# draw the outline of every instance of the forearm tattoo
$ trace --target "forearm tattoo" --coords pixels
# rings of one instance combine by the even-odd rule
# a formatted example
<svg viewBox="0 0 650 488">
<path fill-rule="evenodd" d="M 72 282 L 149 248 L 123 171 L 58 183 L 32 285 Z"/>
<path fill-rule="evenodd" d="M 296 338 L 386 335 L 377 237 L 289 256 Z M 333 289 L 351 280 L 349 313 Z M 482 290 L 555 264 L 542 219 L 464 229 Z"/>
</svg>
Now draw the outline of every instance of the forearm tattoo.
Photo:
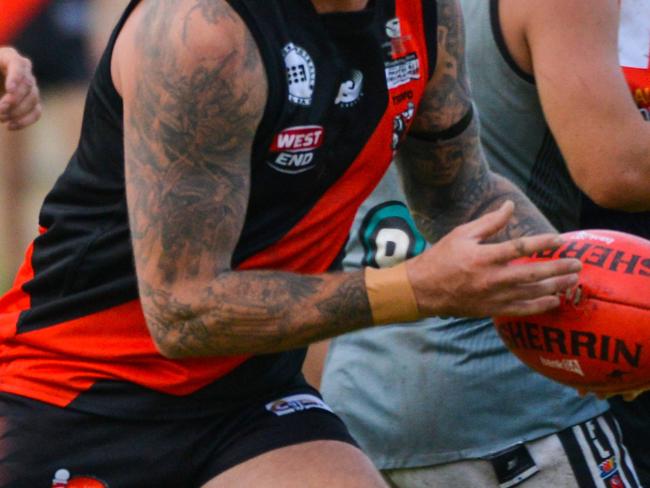
<svg viewBox="0 0 650 488">
<path fill-rule="evenodd" d="M 371 314 L 361 273 L 311 276 L 267 271 L 231 271 L 229 262 L 242 230 L 249 195 L 252 142 L 266 101 L 264 68 L 253 40 L 226 2 L 211 0 L 152 0 L 145 3 L 134 43 L 141 63 L 137 71 L 134 94 L 125 110 L 126 181 L 130 220 L 141 298 L 152 337 L 172 357 L 201 356 L 271 352 L 293 348 L 371 323 Z M 241 38 L 236 48 L 222 55 L 207 53 L 196 63 L 196 33 L 200 28 L 214 33 L 222 29 Z"/>
<path fill-rule="evenodd" d="M 466 124 L 467 114 L 473 109 L 465 63 L 464 32 L 461 12 L 457 0 L 438 0 L 438 64 L 412 127 L 413 137 L 407 138 L 397 160 L 399 164 L 408 200 L 418 226 L 428 239 L 434 242 L 459 225 L 497 208 L 507 199 L 513 200 L 516 207 L 515 215 L 507 227 L 495 239 L 501 240 L 529 234 L 551 231 L 552 227 L 526 197 L 509 182 L 490 171 L 480 146 L 478 119 L 475 114 L 470 124 Z M 462 123 L 467 126 L 465 130 L 451 138 L 441 138 L 437 136 Z"/>
</svg>

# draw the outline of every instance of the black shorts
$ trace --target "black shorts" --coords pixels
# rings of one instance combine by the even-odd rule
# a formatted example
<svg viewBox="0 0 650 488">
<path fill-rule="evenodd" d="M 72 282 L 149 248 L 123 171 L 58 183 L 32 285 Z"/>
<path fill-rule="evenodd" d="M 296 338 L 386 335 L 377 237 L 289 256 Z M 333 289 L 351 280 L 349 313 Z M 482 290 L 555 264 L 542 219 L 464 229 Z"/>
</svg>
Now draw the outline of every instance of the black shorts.
<svg viewBox="0 0 650 488">
<path fill-rule="evenodd" d="M 5 395 L 0 396 L 1 423 L 0 454 L 0 486 L 16 488 L 82 487 L 89 488 L 199 487 L 229 468 L 263 453 L 286 446 L 314 440 L 335 440 L 356 445 L 341 420 L 329 410 L 316 390 L 301 382 L 275 395 L 230 412 L 210 417 L 176 420 L 155 420 L 147 421 L 105 417 L 62 408 L 20 397 Z"/>
</svg>

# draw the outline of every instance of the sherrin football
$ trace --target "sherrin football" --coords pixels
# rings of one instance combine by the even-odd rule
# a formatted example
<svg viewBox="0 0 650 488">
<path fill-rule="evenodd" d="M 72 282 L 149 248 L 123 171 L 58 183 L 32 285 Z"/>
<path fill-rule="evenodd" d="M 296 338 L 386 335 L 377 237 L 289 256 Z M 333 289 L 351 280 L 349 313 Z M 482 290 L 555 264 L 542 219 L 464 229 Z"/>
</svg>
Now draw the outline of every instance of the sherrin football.
<svg viewBox="0 0 650 488">
<path fill-rule="evenodd" d="M 513 264 L 570 257 L 579 259 L 584 265 L 579 275 L 579 284 L 562 296 L 560 307 L 547 313 L 524 317 L 496 317 L 494 321 L 499 334 L 511 352 L 531 368 L 552 379 L 575 388 L 582 393 L 593 392 L 602 397 L 621 394 L 630 399 L 643 390 L 650 389 L 650 241 L 620 232 L 601 230 L 584 230 L 562 234 L 566 242 L 557 249 L 517 260 Z"/>
</svg>

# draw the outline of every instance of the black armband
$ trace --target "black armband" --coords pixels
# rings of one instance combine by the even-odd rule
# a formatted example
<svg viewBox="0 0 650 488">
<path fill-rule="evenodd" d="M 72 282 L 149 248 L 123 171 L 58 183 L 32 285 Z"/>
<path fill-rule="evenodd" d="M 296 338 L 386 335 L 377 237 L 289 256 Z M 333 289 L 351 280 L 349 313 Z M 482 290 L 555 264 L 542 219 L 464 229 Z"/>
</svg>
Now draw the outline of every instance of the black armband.
<svg viewBox="0 0 650 488">
<path fill-rule="evenodd" d="M 429 142 L 438 142 L 452 139 L 463 133 L 470 125 L 473 119 L 474 113 L 473 105 L 470 105 L 469 109 L 463 117 L 456 123 L 450 127 L 441 131 L 433 133 L 425 132 L 409 132 L 409 137 Z"/>
</svg>

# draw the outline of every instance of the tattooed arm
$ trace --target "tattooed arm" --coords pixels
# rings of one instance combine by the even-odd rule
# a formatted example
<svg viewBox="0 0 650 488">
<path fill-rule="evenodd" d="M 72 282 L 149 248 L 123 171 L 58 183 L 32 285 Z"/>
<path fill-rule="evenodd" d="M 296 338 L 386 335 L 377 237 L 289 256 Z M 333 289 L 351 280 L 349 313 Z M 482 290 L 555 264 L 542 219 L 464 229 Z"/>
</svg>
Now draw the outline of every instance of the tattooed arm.
<svg viewBox="0 0 650 488">
<path fill-rule="evenodd" d="M 551 225 L 525 196 L 512 183 L 490 171 L 479 144 L 477 115 L 473 111 L 464 58 L 464 37 L 462 15 L 457 0 L 438 0 L 438 59 L 436 69 L 420 107 L 409 137 L 405 142 L 399 157 L 400 167 L 410 205 L 418 225 L 428 239 L 435 242 L 458 225 L 478 217 L 488 211 L 496 209 L 506 200 L 515 202 L 515 211 L 510 223 L 495 237 L 500 240 L 552 231 Z"/>
<path fill-rule="evenodd" d="M 290 349 L 373 324 L 363 273 L 328 273 L 312 276 L 272 271 L 233 271 L 229 264 L 242 229 L 250 187 L 250 160 L 254 136 L 266 103 L 266 79 L 258 51 L 246 28 L 224 0 L 143 0 L 132 14 L 118 37 L 113 57 L 113 80 L 124 100 L 125 180 L 136 268 L 142 305 L 151 336 L 162 354 L 170 358 L 266 353 Z M 510 287 L 504 295 L 502 285 L 523 270 L 506 273 L 496 286 L 475 288 L 476 274 L 501 275 L 490 264 L 461 274 L 457 268 L 428 265 L 426 259 L 450 263 L 457 249 L 418 256 L 425 263 L 413 286 L 420 294 L 418 306 L 424 314 L 441 314 L 460 307 L 465 315 L 532 312 L 549 308 L 548 284 L 540 288 L 538 280 L 552 280 L 552 294 L 567 275 L 566 263 L 523 267 L 533 287 Z M 493 234 L 492 228 L 500 228 L 509 211 L 505 209 L 474 223 L 479 232 Z M 522 240 L 522 247 L 533 250 L 548 247 L 549 237 Z M 455 283 L 461 291 L 441 296 L 437 283 Z"/>
<path fill-rule="evenodd" d="M 479 143 L 477 117 L 473 111 L 464 58 L 464 34 L 461 10 L 457 0 L 438 0 L 438 56 L 436 69 L 430 81 L 408 137 L 397 159 L 408 201 L 417 224 L 427 239 L 435 243 L 429 251 L 407 262 L 407 272 L 421 312 L 432 315 L 473 316 L 498 315 L 497 309 L 520 315 L 532 314 L 555 307 L 560 303 L 555 294 L 575 284 L 578 276 L 570 273 L 580 269 L 579 262 L 547 263 L 558 267 L 538 274 L 538 269 L 507 265 L 511 260 L 532 253 L 535 246 L 540 249 L 557 245 L 560 241 L 552 237 L 553 228 L 522 192 L 510 182 L 489 169 Z"/>
<path fill-rule="evenodd" d="M 266 78 L 257 48 L 240 19 L 225 2 L 210 0 L 145 0 L 132 14 L 119 37 L 113 60 L 113 76 L 124 100 L 126 184 L 133 244 L 141 299 L 150 332 L 161 353 L 172 358 L 271 352 L 290 349 L 372 323 L 362 273 L 309 276 L 269 271 L 231 271 L 231 257 L 243 226 L 250 186 L 250 162 L 253 139 L 266 102 Z"/>
</svg>

